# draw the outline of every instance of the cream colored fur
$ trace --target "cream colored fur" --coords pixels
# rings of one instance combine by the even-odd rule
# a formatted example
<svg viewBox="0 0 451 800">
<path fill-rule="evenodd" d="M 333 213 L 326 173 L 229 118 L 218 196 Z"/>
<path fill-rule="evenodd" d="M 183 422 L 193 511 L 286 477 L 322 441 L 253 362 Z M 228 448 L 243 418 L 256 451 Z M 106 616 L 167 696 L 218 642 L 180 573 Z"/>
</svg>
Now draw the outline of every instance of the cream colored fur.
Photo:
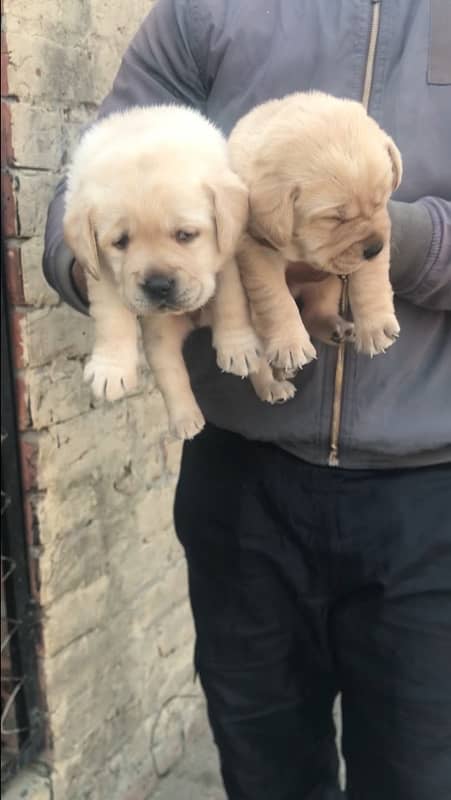
<svg viewBox="0 0 451 800">
<path fill-rule="evenodd" d="M 238 257 L 242 278 L 250 300 L 255 326 L 265 345 L 267 356 L 273 366 L 286 373 L 291 373 L 315 357 L 315 351 L 308 333 L 327 342 L 354 341 L 357 350 L 372 356 L 390 347 L 399 333 L 389 275 L 390 247 L 390 223 L 387 206 L 391 193 L 400 184 L 402 168 L 400 154 L 391 138 L 369 117 L 361 104 L 316 92 L 295 94 L 260 105 L 242 118 L 231 133 L 229 145 L 232 166 L 248 187 L 250 198 L 249 232 L 241 241 Z M 285 280 L 286 264 L 298 261 L 330 274 L 325 281 L 294 286 L 294 294 L 301 299 L 302 319 Z M 353 323 L 341 318 L 339 307 L 343 275 L 348 282 Z M 370 259 L 364 257 L 364 251 L 381 246 L 380 252 Z"/>
<path fill-rule="evenodd" d="M 221 369 L 244 377 L 259 370 L 259 343 L 250 322 L 248 306 L 234 258 L 235 249 L 247 222 L 248 194 L 243 182 L 229 169 L 226 143 L 219 131 L 197 112 L 174 106 L 161 106 L 115 114 L 97 124 L 84 138 L 70 167 L 64 224 L 65 240 L 87 273 L 91 315 L 95 322 L 95 346 L 85 369 L 85 379 L 90 382 L 95 396 L 113 400 L 136 387 L 138 320 L 141 325 L 145 352 L 167 406 L 172 433 L 180 438 L 190 438 L 203 428 L 204 419 L 192 392 L 182 353 L 183 341 L 196 324 L 212 324 L 217 360 Z M 289 383 L 278 389 L 275 400 L 270 392 L 274 382 L 270 374 L 266 383 L 258 381 L 258 392 L 271 402 L 293 396 L 294 390 Z M 149 283 L 157 276 L 171 280 L 170 296 L 163 303 L 148 295 Z"/>
</svg>

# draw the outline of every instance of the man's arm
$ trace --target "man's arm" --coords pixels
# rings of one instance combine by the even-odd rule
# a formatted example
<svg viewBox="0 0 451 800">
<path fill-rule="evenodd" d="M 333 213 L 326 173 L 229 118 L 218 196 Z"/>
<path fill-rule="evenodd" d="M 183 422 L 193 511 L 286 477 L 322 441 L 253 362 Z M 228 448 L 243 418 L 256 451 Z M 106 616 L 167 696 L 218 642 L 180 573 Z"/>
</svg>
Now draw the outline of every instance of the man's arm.
<svg viewBox="0 0 451 800">
<path fill-rule="evenodd" d="M 126 51 L 111 91 L 99 109 L 99 118 L 130 107 L 164 103 L 178 103 L 203 110 L 206 96 L 199 67 L 202 38 L 198 29 L 195 5 L 189 0 L 159 0 L 143 23 Z M 63 226 L 65 183 L 64 178 L 58 185 L 49 209 L 46 228 L 43 266 L 46 279 L 65 301 L 81 312 L 87 313 L 88 308 L 83 276 L 74 264 L 73 255 L 63 241 Z"/>
<path fill-rule="evenodd" d="M 392 222 L 392 239 L 391 278 L 395 294 L 415 305 L 430 309 L 451 311 L 451 202 L 436 197 L 425 197 L 413 203 L 407 203 L 395 201 L 390 202 L 390 214 Z"/>
</svg>

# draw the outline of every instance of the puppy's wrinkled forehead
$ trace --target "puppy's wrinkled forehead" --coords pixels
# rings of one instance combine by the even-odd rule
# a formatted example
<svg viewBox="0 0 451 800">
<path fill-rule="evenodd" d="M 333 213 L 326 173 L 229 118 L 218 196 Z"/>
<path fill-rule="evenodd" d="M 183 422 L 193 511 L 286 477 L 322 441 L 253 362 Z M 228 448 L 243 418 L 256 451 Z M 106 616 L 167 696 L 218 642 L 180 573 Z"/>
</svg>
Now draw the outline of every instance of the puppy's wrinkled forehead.
<svg viewBox="0 0 451 800">
<path fill-rule="evenodd" d="M 311 204 L 318 213 L 325 213 L 332 210 L 339 216 L 352 218 L 359 216 L 370 218 L 378 209 L 386 203 L 391 191 L 392 175 L 389 159 L 383 152 L 376 158 L 362 156 L 351 158 L 342 153 L 340 157 L 323 160 L 323 166 L 317 174 L 312 173 L 310 179 L 304 180 L 304 202 Z"/>
<path fill-rule="evenodd" d="M 356 104 L 352 104 L 352 115 L 346 105 L 332 108 L 329 112 L 318 118 L 314 117 L 299 129 L 297 136 L 292 138 L 291 147 L 280 148 L 281 169 L 285 176 L 293 178 L 300 188 L 301 205 L 311 202 L 319 212 L 321 204 L 341 206 L 352 204 L 356 216 L 361 205 L 362 214 L 371 213 L 371 206 L 376 207 L 385 201 L 392 190 L 393 170 L 386 138 L 380 128 Z"/>
</svg>

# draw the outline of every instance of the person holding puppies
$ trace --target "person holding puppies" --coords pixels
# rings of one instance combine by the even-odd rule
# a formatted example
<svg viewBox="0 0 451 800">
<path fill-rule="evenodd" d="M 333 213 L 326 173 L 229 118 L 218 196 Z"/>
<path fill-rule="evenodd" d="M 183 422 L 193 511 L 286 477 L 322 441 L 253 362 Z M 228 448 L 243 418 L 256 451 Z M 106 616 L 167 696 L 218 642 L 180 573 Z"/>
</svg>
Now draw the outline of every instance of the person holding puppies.
<svg viewBox="0 0 451 800">
<path fill-rule="evenodd" d="M 312 333 L 317 356 L 296 373 L 296 397 L 274 407 L 260 401 L 248 382 L 218 370 L 209 329 L 193 331 L 183 350 L 193 390 L 207 425 L 184 449 L 175 505 L 176 531 L 185 549 L 196 634 L 195 662 L 207 699 L 210 722 L 219 752 L 225 788 L 230 800 L 335 800 L 341 797 L 332 705 L 341 692 L 347 800 L 447 800 L 451 795 L 451 338 L 451 94 L 450 4 L 444 0 L 340 0 L 243 2 L 239 0 L 158 0 L 125 54 L 112 90 L 100 108 L 100 118 L 134 106 L 173 103 L 199 109 L 228 136 L 240 118 L 264 102 L 311 90 L 359 102 L 399 148 L 404 176 L 388 208 L 391 220 L 390 276 L 400 337 L 372 359 L 340 335 L 335 345 Z M 87 314 L 82 272 L 63 240 L 64 183 L 60 184 L 49 211 L 44 266 L 47 279 L 67 302 Z M 316 263 L 289 261 L 285 279 L 296 294 L 325 277 Z M 277 200 L 280 187 L 275 186 L 271 213 L 286 222 Z M 340 318 L 352 325 L 341 295 Z M 297 188 L 302 212 L 302 180 Z"/>
</svg>

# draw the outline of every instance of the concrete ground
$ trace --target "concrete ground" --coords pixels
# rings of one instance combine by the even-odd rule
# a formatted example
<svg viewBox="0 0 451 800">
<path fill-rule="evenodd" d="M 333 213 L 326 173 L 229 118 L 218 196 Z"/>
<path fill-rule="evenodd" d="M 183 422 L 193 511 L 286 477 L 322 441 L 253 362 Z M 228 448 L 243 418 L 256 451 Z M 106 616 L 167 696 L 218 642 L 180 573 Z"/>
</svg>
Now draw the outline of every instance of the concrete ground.
<svg viewBox="0 0 451 800">
<path fill-rule="evenodd" d="M 158 787 L 152 795 L 152 800 L 226 800 L 220 776 L 217 753 L 208 725 L 205 713 L 189 738 L 185 756 L 167 776 L 162 779 Z"/>
</svg>

